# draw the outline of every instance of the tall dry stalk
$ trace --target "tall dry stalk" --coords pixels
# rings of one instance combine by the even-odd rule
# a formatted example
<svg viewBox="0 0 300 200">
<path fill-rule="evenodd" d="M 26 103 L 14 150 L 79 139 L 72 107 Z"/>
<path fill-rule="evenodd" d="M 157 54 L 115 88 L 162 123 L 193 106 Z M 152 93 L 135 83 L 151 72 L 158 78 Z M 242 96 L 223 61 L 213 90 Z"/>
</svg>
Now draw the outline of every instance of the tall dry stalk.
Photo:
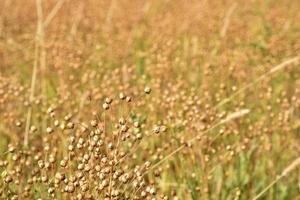
<svg viewBox="0 0 300 200">
<path fill-rule="evenodd" d="M 285 61 L 274 67 L 270 70 L 259 77 L 236 92 L 234 93 L 229 97 L 222 101 L 214 107 L 216 108 L 231 101 L 235 96 L 248 89 L 252 87 L 260 81 L 291 64 L 299 61 L 299 56 L 292 58 Z M 242 117 L 250 112 L 250 110 L 246 109 L 242 109 L 242 110 L 229 114 L 226 118 L 218 122 L 203 132 L 202 132 L 201 136 L 210 131 L 221 125 L 231 121 L 238 118 Z M 179 147 L 173 151 L 164 158 L 152 166 L 149 170 L 144 173 L 144 175 L 148 173 L 150 171 L 157 167 L 170 158 L 185 148 L 185 144 Z M 190 144 L 197 140 L 197 138 L 200 136 L 196 136 L 188 141 L 187 143 Z M 218 135 L 213 139 L 214 142 Z"/>
<path fill-rule="evenodd" d="M 47 28 L 47 27 L 51 22 L 58 12 L 62 7 L 65 1 L 66 0 L 59 0 L 55 5 L 48 15 L 45 19 L 44 24 L 43 22 L 43 27 L 46 28 Z"/>
<path fill-rule="evenodd" d="M 298 157 L 298 158 L 294 160 L 291 164 L 286 167 L 279 176 L 278 175 L 274 181 L 273 181 L 258 194 L 252 199 L 254 200 L 258 200 L 260 198 L 271 188 L 279 181 L 284 177 L 285 177 L 292 171 L 297 168 L 300 164 L 300 157 Z"/>
<path fill-rule="evenodd" d="M 47 54 L 46 56 L 45 37 L 45 29 L 51 22 L 55 16 L 61 8 L 65 0 L 59 0 L 54 7 L 50 12 L 45 19 L 45 21 L 43 21 L 43 15 L 42 0 L 36 0 L 37 22 L 37 28 L 35 38 L 35 44 L 34 59 L 32 76 L 31 81 L 30 97 L 29 98 L 30 104 L 34 100 L 36 85 L 37 76 L 38 70 L 38 65 L 40 65 L 41 78 L 42 84 L 42 88 L 44 95 L 46 92 L 46 80 L 45 82 L 46 76 L 46 60 Z M 27 147 L 28 145 L 29 131 L 31 122 L 32 114 L 32 105 L 30 105 L 27 113 L 26 122 L 24 140 L 24 146 Z"/>
<path fill-rule="evenodd" d="M 36 86 L 36 81 L 37 77 L 38 67 L 39 64 L 44 67 L 45 65 L 45 60 L 42 59 L 42 57 L 45 57 L 45 52 L 41 53 L 41 47 L 44 43 L 44 35 L 43 20 L 42 1 L 40 0 L 36 0 L 37 22 L 37 29 L 35 37 L 35 45 L 34 60 L 32 76 L 31 83 L 30 95 L 29 99 L 30 103 L 31 104 L 34 99 Z M 30 105 L 27 114 L 25 130 L 24 141 L 24 146 L 27 147 L 28 145 L 29 135 L 29 131 L 31 122 L 32 112 L 32 105 Z"/>
<path fill-rule="evenodd" d="M 248 114 L 249 112 L 249 110 L 246 109 L 232 113 L 226 118 L 224 120 L 220 120 L 220 121 L 216 123 L 208 129 L 202 132 L 200 136 L 200 137 L 209 132 L 222 125 L 235 119 L 240 118 Z M 168 159 L 174 155 L 178 152 L 182 150 L 187 145 L 185 144 L 183 144 L 165 157 L 165 158 L 158 162 L 154 165 L 153 165 L 151 169 L 153 169 L 155 168 Z M 187 144 L 192 144 L 194 142 L 199 138 L 199 135 L 198 135 L 187 141 Z"/>
<path fill-rule="evenodd" d="M 228 28 L 230 24 L 230 20 L 233 13 L 237 7 L 237 3 L 234 3 L 229 9 L 227 12 L 225 17 L 223 26 L 220 32 L 221 39 L 222 37 L 223 39 L 226 35 Z"/>
<path fill-rule="evenodd" d="M 208 129 L 202 132 L 200 136 L 200 137 L 207 133 L 224 124 L 235 119 L 240 118 L 249 113 L 249 111 L 244 111 L 247 109 L 240 111 L 239 111 L 232 113 L 224 120 L 220 120 L 220 121 L 216 123 Z M 173 156 L 179 152 L 187 146 L 186 144 L 191 144 L 195 142 L 199 137 L 199 135 L 196 136 L 186 142 L 187 143 L 180 146 L 154 165 L 144 172 L 142 176 L 146 175 L 147 174 L 154 169 Z M 140 186 L 135 192 L 134 190 L 133 197 L 141 188 Z M 206 182 L 207 182 L 206 177 L 202 177 L 202 179 Z M 205 195 L 205 199 L 208 199 L 208 196 Z M 208 184 L 206 183 L 207 188 L 205 189 L 208 189 Z M 203 155 L 201 155 L 201 159 L 203 159 Z M 205 160 L 200 161 L 203 163 L 204 161 Z M 203 167 L 202 170 L 205 170 Z"/>
<path fill-rule="evenodd" d="M 248 89 L 252 87 L 261 81 L 278 71 L 283 69 L 291 64 L 295 63 L 299 61 L 299 57 L 297 56 L 292 58 L 291 58 L 273 67 L 272 69 L 260 76 L 258 78 L 247 84 L 243 87 L 238 90 L 230 96 L 231 97 L 226 98 L 220 102 L 214 107 L 217 108 L 231 101 L 234 97 Z"/>
</svg>

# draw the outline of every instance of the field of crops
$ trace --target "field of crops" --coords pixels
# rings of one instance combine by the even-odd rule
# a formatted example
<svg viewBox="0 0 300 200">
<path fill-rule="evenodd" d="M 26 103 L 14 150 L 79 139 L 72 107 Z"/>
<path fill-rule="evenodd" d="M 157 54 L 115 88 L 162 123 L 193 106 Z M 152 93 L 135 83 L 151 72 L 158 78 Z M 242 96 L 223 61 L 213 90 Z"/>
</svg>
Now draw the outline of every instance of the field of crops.
<svg viewBox="0 0 300 200">
<path fill-rule="evenodd" d="M 203 200 L 300 200 L 300 1 L 295 0 L 0 0 L 0 199 L 9 200 Z"/>
</svg>

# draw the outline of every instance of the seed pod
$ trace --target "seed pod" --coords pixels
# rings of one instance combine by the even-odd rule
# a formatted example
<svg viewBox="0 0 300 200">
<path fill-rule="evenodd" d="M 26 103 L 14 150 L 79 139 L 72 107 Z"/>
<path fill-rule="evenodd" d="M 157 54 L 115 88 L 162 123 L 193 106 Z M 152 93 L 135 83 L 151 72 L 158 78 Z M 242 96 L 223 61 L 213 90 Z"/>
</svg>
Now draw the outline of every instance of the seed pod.
<svg viewBox="0 0 300 200">
<path fill-rule="evenodd" d="M 126 97 L 124 93 L 122 91 L 119 95 L 119 98 L 122 100 L 124 100 Z"/>
<path fill-rule="evenodd" d="M 67 165 L 67 160 L 61 160 L 60 163 L 61 168 L 62 167 L 66 167 Z"/>
<path fill-rule="evenodd" d="M 69 129 L 73 129 L 74 127 L 74 123 L 70 122 L 67 123 L 67 128 Z"/>
<path fill-rule="evenodd" d="M 48 190 L 49 195 L 50 194 L 54 193 L 54 188 L 50 187 Z"/>
<path fill-rule="evenodd" d="M 53 133 L 53 129 L 51 127 L 47 127 L 46 132 L 49 134 Z"/>
<path fill-rule="evenodd" d="M 102 105 L 103 109 L 108 110 L 109 108 L 109 104 L 105 103 Z"/>
<path fill-rule="evenodd" d="M 108 97 L 106 98 L 105 99 L 105 103 L 110 104 L 112 103 L 112 99 Z"/>
<path fill-rule="evenodd" d="M 159 134 L 160 130 L 160 127 L 159 126 L 155 126 L 153 129 L 153 132 L 157 134 Z"/>
<path fill-rule="evenodd" d="M 98 124 L 96 120 L 92 120 L 91 122 L 91 126 L 94 127 L 96 127 Z"/>
<path fill-rule="evenodd" d="M 4 182 L 7 184 L 12 182 L 13 180 L 11 176 L 9 175 L 8 175 L 4 178 Z"/>
<path fill-rule="evenodd" d="M 151 88 L 150 87 L 146 87 L 145 86 L 144 91 L 146 94 L 150 94 L 151 92 Z"/>
<path fill-rule="evenodd" d="M 132 98 L 128 96 L 127 95 L 126 100 L 127 102 L 131 102 L 132 100 Z"/>
<path fill-rule="evenodd" d="M 44 182 L 44 183 L 48 181 L 48 177 L 46 175 L 41 177 L 42 182 Z"/>
</svg>

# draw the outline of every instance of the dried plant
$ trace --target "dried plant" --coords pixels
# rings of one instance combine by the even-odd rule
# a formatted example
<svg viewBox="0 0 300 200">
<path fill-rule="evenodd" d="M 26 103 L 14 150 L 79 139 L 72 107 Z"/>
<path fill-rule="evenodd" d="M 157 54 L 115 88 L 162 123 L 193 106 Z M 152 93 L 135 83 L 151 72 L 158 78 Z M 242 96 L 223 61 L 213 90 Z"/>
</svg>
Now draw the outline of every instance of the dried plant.
<svg viewBox="0 0 300 200">
<path fill-rule="evenodd" d="M 19 1 L 2 0 L 0 6 L 0 199 L 70 200 L 97 199 L 175 199 L 299 199 L 299 179 L 300 81 L 299 59 L 300 47 L 299 33 L 300 27 L 299 1 L 278 0 L 245 2 L 241 1 L 163 0 L 144 1 L 136 0 L 101 1 L 91 0 L 27 0 L 25 4 Z"/>
</svg>

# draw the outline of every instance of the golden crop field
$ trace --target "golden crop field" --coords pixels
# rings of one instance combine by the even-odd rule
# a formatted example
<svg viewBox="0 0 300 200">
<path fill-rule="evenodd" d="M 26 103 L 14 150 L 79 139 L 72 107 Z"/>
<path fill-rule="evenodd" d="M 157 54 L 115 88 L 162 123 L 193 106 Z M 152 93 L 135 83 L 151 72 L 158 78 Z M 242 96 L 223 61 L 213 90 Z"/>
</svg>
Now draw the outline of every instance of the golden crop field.
<svg viewBox="0 0 300 200">
<path fill-rule="evenodd" d="M 196 200 L 300 200 L 300 0 L 0 0 L 0 199 L 9 200 Z"/>
</svg>

